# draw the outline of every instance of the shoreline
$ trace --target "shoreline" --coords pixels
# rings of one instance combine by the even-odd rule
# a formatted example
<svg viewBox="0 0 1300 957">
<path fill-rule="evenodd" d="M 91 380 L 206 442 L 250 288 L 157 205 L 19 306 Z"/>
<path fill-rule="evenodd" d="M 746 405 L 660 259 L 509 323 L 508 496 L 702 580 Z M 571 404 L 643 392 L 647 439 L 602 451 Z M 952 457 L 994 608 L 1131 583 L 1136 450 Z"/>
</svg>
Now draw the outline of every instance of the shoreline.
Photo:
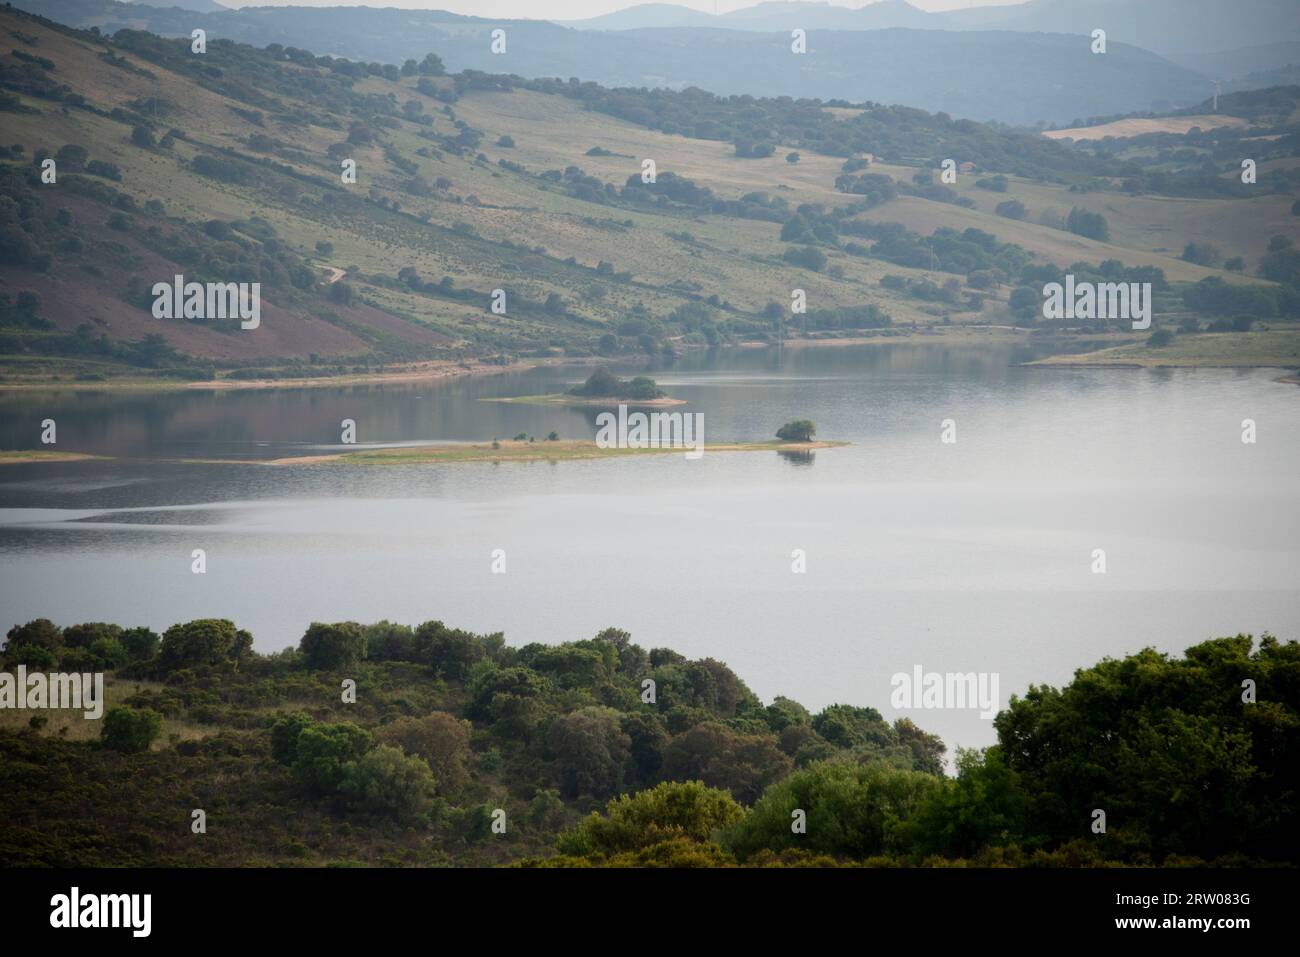
<svg viewBox="0 0 1300 957">
<path fill-rule="evenodd" d="M 1017 364 L 1021 367 L 1056 368 L 1148 369 L 1169 368 L 1192 369 L 1262 369 L 1289 370 L 1291 365 L 1276 361 L 1259 361 L 1255 360 L 1235 361 L 1228 359 L 1159 359 L 1144 360 L 1134 357 L 1118 357 L 1111 359 L 1081 360 L 1074 356 L 1063 355 L 1046 357 Z M 1279 378 L 1273 381 L 1300 384 L 1300 377 L 1293 375 Z"/>
<path fill-rule="evenodd" d="M 686 400 L 665 396 L 654 399 L 644 400 L 624 398 L 615 398 L 576 396 L 565 393 L 544 395 L 505 397 L 482 397 L 478 401 L 500 403 L 568 407 L 593 407 L 610 408 L 622 405 L 629 407 L 648 408 L 668 407 L 687 404 Z"/>
<path fill-rule="evenodd" d="M 0 392 L 43 391 L 228 391 L 258 389 L 294 389 L 396 382 L 432 381 L 524 371 L 547 366 L 621 365 L 621 356 L 554 356 L 520 359 L 508 364 L 487 363 L 480 360 L 425 360 L 404 364 L 395 363 L 387 371 L 322 376 L 251 379 L 220 378 L 200 381 L 124 376 L 97 381 L 82 381 L 58 377 L 5 380 L 0 377 Z M 923 344 L 994 339 L 1022 339 L 1026 334 L 1012 327 L 997 326 L 933 325 L 895 335 L 873 335 L 823 339 L 797 338 L 776 342 L 743 341 L 721 348 L 731 349 L 836 347 L 883 343 Z M 627 357 L 630 364 L 646 357 Z"/>
<path fill-rule="evenodd" d="M 1174 357 L 1119 356 L 1094 359 L 1113 348 L 1134 345 L 1138 340 L 1126 333 L 1101 333 L 1052 335 L 1012 326 L 955 324 L 948 326 L 931 325 L 897 334 L 858 335 L 839 338 L 790 338 L 779 343 L 748 340 L 721 347 L 736 350 L 838 348 L 868 345 L 973 345 L 1021 342 L 1113 343 L 1090 352 L 1054 354 L 1025 362 L 1020 366 L 1079 368 L 1274 368 L 1291 371 L 1295 364 L 1282 358 Z M 551 366 L 585 366 L 603 364 L 621 365 L 619 357 L 587 356 L 552 356 L 521 359 L 503 365 L 479 360 L 425 360 L 403 364 L 382 371 L 323 376 L 252 379 L 221 378 L 198 381 L 123 376 L 102 381 L 81 381 L 65 378 L 37 378 L 0 382 L 0 392 L 49 391 L 132 391 L 136 392 L 217 391 L 323 388 L 354 385 L 438 381 L 525 371 Z M 687 403 L 678 399 L 635 400 L 560 395 L 480 398 L 481 401 L 539 405 L 664 407 Z"/>
<path fill-rule="evenodd" d="M 430 360 L 387 371 L 297 378 L 239 379 L 224 378 L 196 381 L 122 378 L 95 382 L 58 379 L 0 382 L 0 391 L 76 390 L 81 391 L 226 391 L 289 388 L 293 389 L 376 383 L 429 381 L 524 371 L 542 365 L 555 363 L 555 359 L 539 359 L 502 365 L 479 362 L 464 364 L 460 361 Z M 565 363 L 583 361 L 578 359 L 565 359 Z"/>
</svg>

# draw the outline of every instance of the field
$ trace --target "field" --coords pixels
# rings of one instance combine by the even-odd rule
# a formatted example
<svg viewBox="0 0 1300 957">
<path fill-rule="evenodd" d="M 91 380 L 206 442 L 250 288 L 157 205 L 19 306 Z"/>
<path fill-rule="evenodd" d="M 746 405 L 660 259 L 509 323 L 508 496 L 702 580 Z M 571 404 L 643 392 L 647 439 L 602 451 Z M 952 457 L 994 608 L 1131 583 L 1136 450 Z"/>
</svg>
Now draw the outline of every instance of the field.
<svg viewBox="0 0 1300 957">
<path fill-rule="evenodd" d="M 1249 333 L 1222 333 L 1178 334 L 1168 346 L 1153 347 L 1143 342 L 1134 342 L 1077 355 L 1055 356 L 1036 361 L 1032 365 L 1063 366 L 1194 367 L 1269 367 L 1294 368 L 1300 365 L 1300 328 L 1289 327 Z"/>
<path fill-rule="evenodd" d="M 1171 133 L 1184 134 L 1194 128 L 1207 129 L 1225 127 L 1245 128 L 1248 124 L 1239 117 L 1216 115 L 1200 115 L 1198 116 L 1150 118 L 1130 118 L 1094 126 L 1044 131 L 1043 136 L 1054 139 L 1092 140 L 1110 137 L 1121 138 L 1135 137 L 1150 133 Z"/>
</svg>

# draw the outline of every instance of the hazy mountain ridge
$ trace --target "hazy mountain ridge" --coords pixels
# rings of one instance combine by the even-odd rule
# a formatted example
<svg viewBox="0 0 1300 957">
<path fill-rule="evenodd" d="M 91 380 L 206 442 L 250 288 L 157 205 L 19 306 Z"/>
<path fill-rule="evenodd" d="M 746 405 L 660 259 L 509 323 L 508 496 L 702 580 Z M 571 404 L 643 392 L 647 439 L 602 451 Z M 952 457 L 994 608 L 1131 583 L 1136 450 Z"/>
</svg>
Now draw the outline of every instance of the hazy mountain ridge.
<svg viewBox="0 0 1300 957">
<path fill-rule="evenodd" d="M 124 28 L 143 29 L 166 36 L 188 36 L 196 26 L 206 29 L 211 39 L 226 38 L 259 46 L 276 43 L 366 62 L 395 63 L 433 51 L 453 70 L 470 69 L 532 77 L 576 77 L 609 86 L 701 88 L 723 95 L 768 95 L 898 103 L 975 119 L 1020 124 L 1067 123 L 1079 117 L 1176 108 L 1193 104 L 1213 91 L 1208 79 L 1148 52 L 1113 40 L 1104 58 L 1091 54 L 1086 38 L 1062 34 L 1029 36 L 1013 32 L 955 32 L 903 29 L 811 32 L 806 56 L 791 54 L 788 36 L 770 32 L 744 32 L 715 28 L 660 28 L 593 34 L 545 22 L 478 19 L 441 12 L 359 8 L 258 8 L 210 14 L 118 4 L 107 0 L 23 0 L 22 7 L 71 25 L 113 31 Z M 508 31 L 505 56 L 490 52 L 490 30 L 500 27 Z"/>
<path fill-rule="evenodd" d="M 717 15 L 669 4 L 641 4 L 602 16 L 580 20 L 555 22 L 578 29 L 591 30 L 622 30 L 659 27 L 707 26 L 741 30 L 766 31 L 787 31 L 797 28 L 810 29 L 866 30 L 894 27 L 909 27 L 927 29 L 948 29 L 937 17 L 901 0 L 882 0 L 857 9 L 823 3 L 783 2 L 768 2 Z"/>
<path fill-rule="evenodd" d="M 856 8 L 819 3 L 783 2 L 776 0 L 716 16 L 668 4 L 638 5 L 600 17 L 563 22 L 578 29 L 625 30 L 653 26 L 714 26 L 727 29 L 788 31 L 792 29 L 870 30 L 896 27 L 943 30 L 1008 30 L 1018 32 L 1090 34 L 1093 29 L 1105 29 L 1110 40 L 1142 47 L 1164 56 L 1214 52 L 1300 39 L 1300 8 L 1291 0 L 1032 0 L 1024 4 L 991 6 L 931 13 L 899 0 L 884 0 Z"/>
</svg>

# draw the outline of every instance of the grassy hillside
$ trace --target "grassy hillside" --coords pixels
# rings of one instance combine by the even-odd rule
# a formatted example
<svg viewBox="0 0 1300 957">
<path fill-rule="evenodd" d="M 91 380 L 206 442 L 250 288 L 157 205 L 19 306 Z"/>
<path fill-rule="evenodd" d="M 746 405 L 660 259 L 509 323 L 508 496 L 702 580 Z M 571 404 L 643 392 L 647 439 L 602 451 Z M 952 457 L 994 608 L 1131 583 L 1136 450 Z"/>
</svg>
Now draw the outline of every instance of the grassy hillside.
<svg viewBox="0 0 1300 957">
<path fill-rule="evenodd" d="M 1097 268 L 1104 260 L 1157 271 L 1169 302 L 1180 305 L 1181 285 L 1211 280 L 1259 287 L 1257 319 L 1283 321 L 1296 315 L 1294 254 L 1273 248 L 1274 236 L 1295 236 L 1296 133 L 1278 125 L 1277 96 L 1247 131 L 1263 138 L 1260 190 L 1204 189 L 1206 158 L 1233 148 L 1216 140 L 1195 146 L 1187 163 L 1109 151 L 1110 141 L 1069 146 L 1032 135 L 902 108 L 783 100 L 738 101 L 693 91 L 605 90 L 592 84 L 445 73 L 435 57 L 402 65 L 360 64 L 274 46 L 262 51 L 215 38 L 200 55 L 186 42 L 126 31 L 111 39 L 62 27 L 7 8 L 0 17 L 11 51 L 0 55 L 0 103 L 10 144 L 0 157 L 1 373 L 11 384 L 57 376 L 89 381 L 145 375 L 228 382 L 362 374 L 398 363 L 491 364 L 549 356 L 632 356 L 787 336 L 902 335 L 918 328 L 1036 321 L 1008 305 L 1015 288 L 1042 282 L 1042 269 Z M 261 281 L 264 321 L 252 332 L 229 321 L 154 319 L 151 286 L 178 273 L 203 282 Z M 1109 235 L 1100 239 L 1063 228 L 1075 207 L 1104 215 Z M 951 185 L 938 182 L 938 165 L 946 158 L 974 164 Z M 1218 258 L 1183 257 L 1188 243 L 1217 246 Z M 58 162 L 58 182 L 42 183 L 40 162 Z M 343 160 L 356 162 L 356 183 L 340 181 Z M 807 313 L 791 312 L 795 289 L 806 292 Z M 657 181 L 640 180 L 645 160 L 655 161 Z M 1017 217 L 998 208 L 1010 200 L 1023 206 Z"/>
</svg>

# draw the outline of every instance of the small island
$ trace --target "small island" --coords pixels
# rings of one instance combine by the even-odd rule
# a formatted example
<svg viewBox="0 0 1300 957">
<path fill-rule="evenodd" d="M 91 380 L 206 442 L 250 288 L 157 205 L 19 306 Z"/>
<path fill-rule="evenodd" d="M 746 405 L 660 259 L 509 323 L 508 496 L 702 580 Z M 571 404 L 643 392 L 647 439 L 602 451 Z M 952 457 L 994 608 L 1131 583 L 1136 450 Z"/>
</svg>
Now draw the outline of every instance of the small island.
<svg viewBox="0 0 1300 957">
<path fill-rule="evenodd" d="M 363 465 L 404 465 L 479 462 L 560 461 L 685 452 L 684 448 L 671 446 L 645 447 L 607 447 L 589 439 L 563 440 L 554 431 L 543 440 L 521 434 L 510 440 L 493 439 L 490 443 L 453 443 L 437 445 L 362 449 L 321 455 L 286 457 L 260 463 L 272 466 L 294 466 L 333 463 Z M 847 446 L 847 441 L 814 441 L 816 427 L 810 420 L 798 420 L 784 424 L 777 432 L 776 440 L 703 444 L 702 452 L 774 451 L 784 455 L 810 456 L 815 450 Z"/>
<path fill-rule="evenodd" d="M 109 457 L 83 453 L 52 450 L 6 450 L 0 452 L 0 465 L 7 464 L 22 464 L 40 462 L 69 462 L 93 460 L 101 460 Z"/>
<path fill-rule="evenodd" d="M 619 404 L 642 407 L 663 407 L 685 404 L 685 400 L 668 397 L 657 385 L 656 381 L 642 375 L 629 380 L 620 379 L 602 365 L 584 383 L 560 394 L 483 399 L 487 401 L 521 404 L 573 406 L 595 406 L 606 407 Z"/>
<path fill-rule="evenodd" d="M 289 457 L 266 461 L 261 464 L 273 466 L 315 465 L 319 464 L 380 465 L 450 464 L 472 462 L 505 462 L 582 460 L 642 455 L 682 454 L 684 450 L 679 448 L 601 448 L 592 440 L 525 441 L 499 440 L 492 443 L 475 443 L 362 450 L 314 456 Z M 803 442 L 761 441 L 705 444 L 703 448 L 706 453 L 723 452 L 771 451 L 783 453 L 808 453 L 816 450 L 846 446 L 850 443 L 839 441 L 815 441 Z"/>
<path fill-rule="evenodd" d="M 848 446 L 846 441 L 815 440 L 816 426 L 809 420 L 796 420 L 779 427 L 775 440 L 704 443 L 698 447 L 662 446 L 603 446 L 593 439 L 561 439 L 555 431 L 542 438 L 520 433 L 512 439 L 493 439 L 489 442 L 462 442 L 425 445 L 366 448 L 315 455 L 288 456 L 274 459 L 154 459 L 149 461 L 189 464 L 219 465 L 310 466 L 326 464 L 381 465 L 451 464 L 473 462 L 507 462 L 583 460 L 643 455 L 682 454 L 697 448 L 703 452 L 753 452 L 770 451 L 809 462 L 816 450 Z M 78 453 L 37 450 L 0 451 L 0 463 L 106 460 L 112 457 Z"/>
</svg>

